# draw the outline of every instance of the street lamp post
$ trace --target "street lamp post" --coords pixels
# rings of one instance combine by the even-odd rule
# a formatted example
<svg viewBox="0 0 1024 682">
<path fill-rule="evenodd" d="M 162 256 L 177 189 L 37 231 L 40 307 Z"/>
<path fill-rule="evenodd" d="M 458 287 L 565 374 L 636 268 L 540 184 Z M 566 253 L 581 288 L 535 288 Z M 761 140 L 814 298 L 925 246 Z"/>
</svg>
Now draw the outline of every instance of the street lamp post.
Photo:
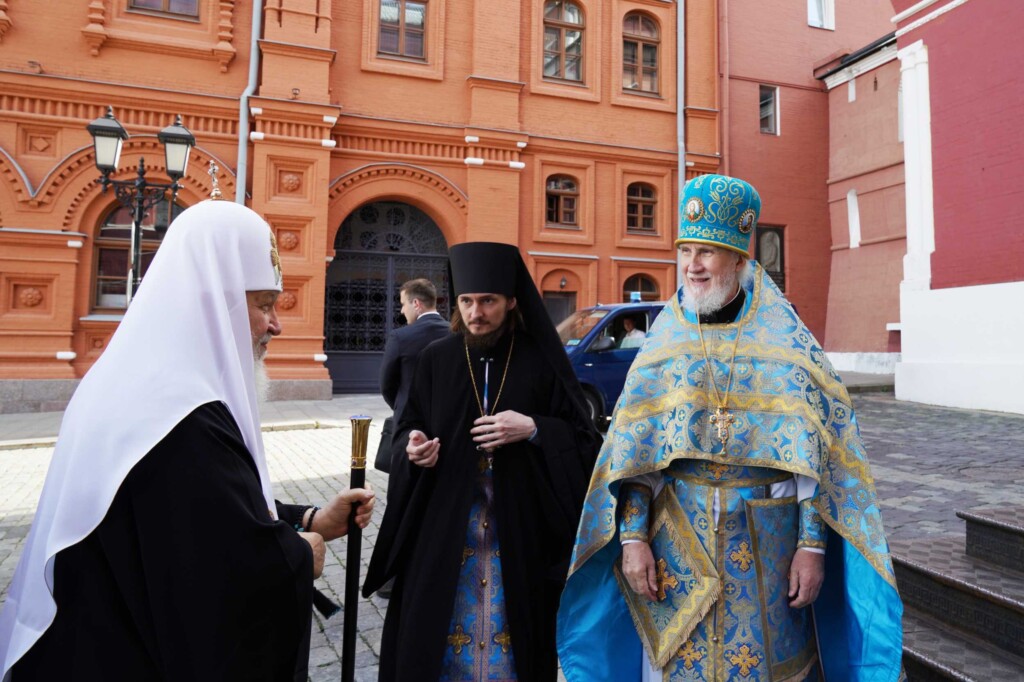
<svg viewBox="0 0 1024 682">
<path fill-rule="evenodd" d="M 135 180 L 115 180 L 110 178 L 110 174 L 116 172 L 123 143 L 130 136 L 114 116 L 112 108 L 108 105 L 106 115 L 93 121 L 86 127 L 94 140 L 95 164 L 102 174 L 98 181 L 101 185 L 104 193 L 113 185 L 119 203 L 133 212 L 130 251 L 130 265 L 126 293 L 126 303 L 130 304 L 141 278 L 142 256 L 142 224 L 146 211 L 165 197 L 167 190 L 171 190 L 171 203 L 172 207 L 180 186 L 178 180 L 184 175 L 190 151 L 195 143 L 194 136 L 182 124 L 180 114 L 176 118 L 175 123 L 160 131 L 158 138 L 165 148 L 165 166 L 172 183 L 156 183 L 148 181 L 145 176 L 144 159 L 140 157 Z"/>
</svg>

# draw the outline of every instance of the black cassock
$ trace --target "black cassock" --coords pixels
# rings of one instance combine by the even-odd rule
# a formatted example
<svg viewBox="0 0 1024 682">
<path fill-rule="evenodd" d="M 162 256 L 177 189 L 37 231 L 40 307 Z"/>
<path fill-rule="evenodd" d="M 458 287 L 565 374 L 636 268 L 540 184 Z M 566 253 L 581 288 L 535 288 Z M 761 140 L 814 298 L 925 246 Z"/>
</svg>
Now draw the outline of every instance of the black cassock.
<svg viewBox="0 0 1024 682">
<path fill-rule="evenodd" d="M 389 486 L 397 486 L 388 504 L 363 590 L 368 596 L 392 576 L 396 576 L 381 639 L 380 682 L 429 682 L 439 677 L 447 639 L 481 455 L 469 432 L 481 412 L 472 389 L 462 334 L 436 341 L 421 353 L 409 401 L 394 439 L 396 469 L 391 472 Z M 538 427 L 538 445 L 523 441 L 496 449 L 493 456 L 494 507 L 500 550 L 506 609 L 517 676 L 523 682 L 539 682 L 556 679 L 555 619 L 582 506 L 600 439 L 581 407 L 561 378 L 529 335 L 516 331 L 505 387 L 497 397 L 511 341 L 507 334 L 491 353 L 489 398 L 499 413 L 509 409 L 533 417 Z M 427 469 L 410 464 L 404 451 L 412 428 L 441 439 L 437 466 Z M 480 351 L 470 353 L 479 393 L 483 397 L 484 369 Z"/>
<path fill-rule="evenodd" d="M 198 407 L 136 464 L 121 485 L 103 521 L 84 540 L 56 554 L 54 569 L 57 613 L 53 624 L 13 669 L 12 682 L 32 680 L 307 680 L 313 585 L 311 549 L 287 522 L 271 520 L 256 468 L 227 406 L 217 402 Z M 282 520 L 300 518 L 306 507 L 277 504 Z"/>
</svg>

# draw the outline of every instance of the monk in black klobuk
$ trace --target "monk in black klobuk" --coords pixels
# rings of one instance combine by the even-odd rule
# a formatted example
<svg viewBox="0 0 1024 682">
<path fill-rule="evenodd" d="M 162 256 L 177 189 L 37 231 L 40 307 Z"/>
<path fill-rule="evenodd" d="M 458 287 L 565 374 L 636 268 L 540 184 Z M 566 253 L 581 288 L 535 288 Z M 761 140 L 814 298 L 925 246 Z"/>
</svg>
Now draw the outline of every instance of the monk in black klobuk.
<svg viewBox="0 0 1024 682">
<path fill-rule="evenodd" d="M 392 492 L 364 586 L 367 596 L 393 575 L 396 579 L 382 637 L 379 679 L 383 682 L 438 680 L 519 680 L 538 682 L 556 679 L 555 618 L 583 498 L 600 440 L 587 416 L 583 396 L 553 326 L 516 247 L 504 244 L 468 243 L 451 248 L 450 261 L 455 300 L 452 324 L 455 334 L 431 344 L 421 354 L 411 392 L 393 442 L 407 457 L 393 457 Z"/>
</svg>

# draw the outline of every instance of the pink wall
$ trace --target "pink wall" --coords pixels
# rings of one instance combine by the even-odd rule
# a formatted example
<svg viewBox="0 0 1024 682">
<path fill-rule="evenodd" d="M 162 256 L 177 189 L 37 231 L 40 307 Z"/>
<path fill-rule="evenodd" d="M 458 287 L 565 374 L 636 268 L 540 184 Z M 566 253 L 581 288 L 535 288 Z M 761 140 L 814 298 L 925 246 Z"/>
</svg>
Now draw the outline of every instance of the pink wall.
<svg viewBox="0 0 1024 682">
<path fill-rule="evenodd" d="M 853 52 L 891 31 L 892 6 L 885 0 L 865 0 L 856 3 L 836 2 L 836 31 L 808 27 L 806 2 L 796 1 L 766 3 L 759 0 L 724 0 L 729 18 L 727 53 L 729 80 L 728 147 L 724 150 L 729 174 L 748 179 L 758 190 L 763 200 L 762 224 L 785 227 L 787 296 L 796 304 L 802 317 L 819 340 L 825 337 L 831 260 L 828 197 L 828 101 L 823 85 L 814 78 L 814 66 L 832 56 Z M 780 136 L 766 135 L 759 132 L 758 88 L 761 83 L 780 87 Z"/>
<path fill-rule="evenodd" d="M 902 258 L 906 250 L 905 201 L 903 147 L 898 134 L 898 92 L 900 77 L 899 61 L 895 59 L 855 78 L 854 100 L 850 101 L 850 83 L 839 84 L 829 92 L 829 198 L 832 252 L 825 343 L 825 350 L 833 352 L 899 352 L 899 333 L 886 330 L 886 324 L 900 321 L 899 286 L 903 274 Z M 849 200 L 851 190 L 855 192 L 860 221 L 860 243 L 855 249 L 850 245 Z"/>
<path fill-rule="evenodd" d="M 786 294 L 797 306 L 803 319 L 818 338 L 823 338 L 829 274 L 829 239 L 826 183 L 828 135 L 826 99 L 823 93 L 793 88 L 780 88 L 781 135 L 760 134 L 758 115 L 758 82 L 733 81 L 731 88 L 731 150 L 729 174 L 748 180 L 757 188 L 762 200 L 761 224 L 784 227 L 786 270 Z"/>
<path fill-rule="evenodd" d="M 1024 164 L 1024 136 L 1021 131 L 1024 96 L 1020 73 L 1024 61 L 1019 34 L 1024 22 L 1024 4 L 1017 0 L 989 0 L 985 2 L 970 2 L 900 38 L 901 47 L 922 39 L 928 49 L 931 101 L 933 180 L 936 248 L 932 256 L 932 289 L 1024 280 Z"/>
<path fill-rule="evenodd" d="M 852 53 L 893 30 L 891 3 L 887 0 L 835 1 L 836 11 L 835 31 L 807 26 L 807 0 L 789 0 L 770 2 L 759 0 L 721 0 L 728 5 L 729 28 L 732 75 L 777 81 L 820 89 L 820 83 L 813 77 L 813 65 L 832 55 Z"/>
<path fill-rule="evenodd" d="M 849 101 L 849 83 L 841 84 L 829 92 L 830 144 L 829 179 L 833 182 L 903 162 L 903 145 L 899 138 L 898 107 L 898 93 L 900 81 L 900 62 L 896 58 L 856 78 L 854 102 Z"/>
<path fill-rule="evenodd" d="M 906 250 L 905 240 L 901 239 L 853 249 L 844 249 L 833 254 L 829 295 L 829 311 L 825 348 L 829 352 L 875 353 L 900 351 L 899 332 L 886 332 L 886 324 L 899 321 L 899 285 L 903 277 L 902 258 Z"/>
</svg>

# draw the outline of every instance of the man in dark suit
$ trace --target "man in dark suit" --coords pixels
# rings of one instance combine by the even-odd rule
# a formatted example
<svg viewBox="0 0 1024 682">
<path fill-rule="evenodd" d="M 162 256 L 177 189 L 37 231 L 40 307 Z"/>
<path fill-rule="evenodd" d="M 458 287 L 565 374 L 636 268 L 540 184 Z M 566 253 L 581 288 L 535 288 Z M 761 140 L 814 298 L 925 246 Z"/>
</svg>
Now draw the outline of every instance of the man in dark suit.
<svg viewBox="0 0 1024 682">
<path fill-rule="evenodd" d="M 420 352 L 433 341 L 446 336 L 450 331 L 448 322 L 443 319 L 436 310 L 437 295 L 435 286 L 428 279 L 416 279 L 405 282 L 400 289 L 401 310 L 408 324 L 393 331 L 387 339 L 380 374 L 380 383 L 382 396 L 394 412 L 393 422 L 398 424 L 407 399 Z"/>
<path fill-rule="evenodd" d="M 401 311 L 408 324 L 392 331 L 387 340 L 381 365 L 380 382 L 382 396 L 395 413 L 385 424 L 381 447 L 390 450 L 390 440 L 393 426 L 399 423 L 409 394 L 420 352 L 433 341 L 447 336 L 450 332 L 449 324 L 436 310 L 437 295 L 435 286 L 428 279 L 414 279 L 404 283 L 400 289 Z M 394 580 L 390 580 L 376 592 L 380 597 L 389 598 Z M 389 485 L 389 500 L 394 486 Z M 406 456 L 403 449 L 398 456 Z"/>
</svg>

